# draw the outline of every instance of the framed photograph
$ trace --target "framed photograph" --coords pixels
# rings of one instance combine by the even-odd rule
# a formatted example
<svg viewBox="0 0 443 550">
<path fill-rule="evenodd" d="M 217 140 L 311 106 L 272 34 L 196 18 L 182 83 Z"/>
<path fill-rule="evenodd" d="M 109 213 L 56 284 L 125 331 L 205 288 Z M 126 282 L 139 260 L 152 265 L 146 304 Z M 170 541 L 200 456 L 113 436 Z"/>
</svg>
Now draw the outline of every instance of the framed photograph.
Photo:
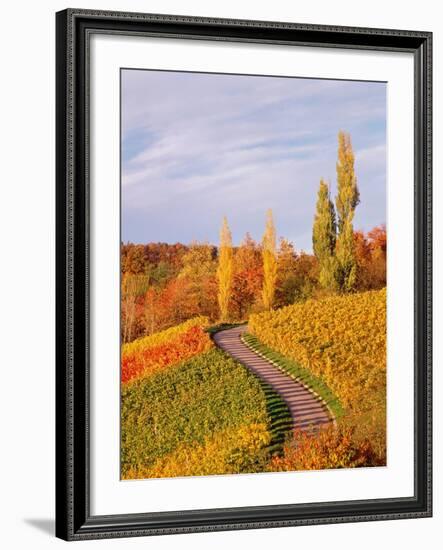
<svg viewBox="0 0 443 550">
<path fill-rule="evenodd" d="M 57 143 L 56 478 L 56 535 L 68 540 L 428 517 L 432 514 L 431 439 L 431 175 L 431 33 L 423 32 L 70 9 L 57 13 Z"/>
</svg>

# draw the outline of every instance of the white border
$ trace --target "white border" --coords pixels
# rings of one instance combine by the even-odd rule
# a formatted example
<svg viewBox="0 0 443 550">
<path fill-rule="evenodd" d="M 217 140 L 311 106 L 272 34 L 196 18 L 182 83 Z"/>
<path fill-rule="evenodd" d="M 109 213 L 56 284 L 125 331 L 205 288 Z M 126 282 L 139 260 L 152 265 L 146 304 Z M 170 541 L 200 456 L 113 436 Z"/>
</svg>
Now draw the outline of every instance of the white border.
<svg viewBox="0 0 443 550">
<path fill-rule="evenodd" d="M 91 40 L 91 392 L 91 514 L 110 514 L 229 507 L 411 496 L 413 491 L 413 309 L 413 54 L 357 51 L 173 39 L 137 38 L 96 35 Z M 119 71 L 121 67 L 354 79 L 388 81 L 388 203 L 387 214 L 389 246 L 388 261 L 388 466 L 384 468 L 311 472 L 198 477 L 119 482 L 119 222 L 120 218 L 119 169 Z"/>
</svg>

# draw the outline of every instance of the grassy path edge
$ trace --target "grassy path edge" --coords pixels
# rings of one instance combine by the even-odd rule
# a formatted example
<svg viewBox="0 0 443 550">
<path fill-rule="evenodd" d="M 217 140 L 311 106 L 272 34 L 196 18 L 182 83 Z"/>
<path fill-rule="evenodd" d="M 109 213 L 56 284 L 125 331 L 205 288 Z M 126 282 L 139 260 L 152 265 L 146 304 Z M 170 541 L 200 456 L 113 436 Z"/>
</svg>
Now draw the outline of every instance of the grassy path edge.
<svg viewBox="0 0 443 550">
<path fill-rule="evenodd" d="M 313 376 L 309 371 L 301 366 L 295 361 L 284 356 L 261 343 L 258 338 L 249 333 L 245 333 L 240 337 L 243 343 L 258 355 L 264 358 L 271 363 L 277 368 L 301 384 L 311 393 L 323 403 L 329 414 L 334 425 L 336 425 L 337 420 L 345 413 L 339 400 L 325 383 L 318 378 Z"/>
</svg>

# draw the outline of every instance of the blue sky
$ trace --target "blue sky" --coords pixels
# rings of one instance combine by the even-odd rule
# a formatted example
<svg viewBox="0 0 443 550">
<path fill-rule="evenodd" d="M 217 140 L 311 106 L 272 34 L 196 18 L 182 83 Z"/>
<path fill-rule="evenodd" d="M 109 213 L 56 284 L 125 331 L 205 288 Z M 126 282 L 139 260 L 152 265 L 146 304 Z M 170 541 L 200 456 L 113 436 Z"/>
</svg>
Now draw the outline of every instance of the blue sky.
<svg viewBox="0 0 443 550">
<path fill-rule="evenodd" d="M 248 230 L 256 241 L 262 238 L 267 208 L 272 208 L 278 236 L 289 238 L 298 250 L 312 251 L 311 230 L 320 177 L 330 182 L 332 195 L 336 193 L 337 133 L 341 129 L 350 133 L 356 159 L 355 164 L 361 200 L 356 212 L 354 228 L 367 230 L 386 221 L 386 84 L 370 82 L 134 70 L 122 70 L 122 240 L 138 243 L 154 242 L 187 243 L 194 241 L 217 243 L 222 217 L 227 216 L 235 244 L 239 244 Z"/>
</svg>

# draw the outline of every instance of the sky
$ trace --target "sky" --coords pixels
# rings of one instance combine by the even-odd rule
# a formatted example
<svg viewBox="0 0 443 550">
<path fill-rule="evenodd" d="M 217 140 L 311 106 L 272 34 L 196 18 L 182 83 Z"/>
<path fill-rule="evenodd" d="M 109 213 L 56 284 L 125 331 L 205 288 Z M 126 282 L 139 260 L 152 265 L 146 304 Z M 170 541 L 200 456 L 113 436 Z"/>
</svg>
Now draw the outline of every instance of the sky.
<svg viewBox="0 0 443 550">
<path fill-rule="evenodd" d="M 239 244 L 247 231 L 257 242 L 262 239 L 267 209 L 272 208 L 278 237 L 282 236 L 292 241 L 297 250 L 312 251 L 312 225 L 319 182 L 321 177 L 330 183 L 332 199 L 336 193 L 337 135 L 340 129 L 350 133 L 355 156 L 355 168 L 361 201 L 356 210 L 353 228 L 367 230 L 386 221 L 386 83 L 331 80 L 124 69 L 121 75 L 121 127 L 122 241 L 135 243 L 162 242 L 188 244 L 195 241 L 217 244 L 223 216 L 227 216 L 234 244 Z"/>
</svg>

